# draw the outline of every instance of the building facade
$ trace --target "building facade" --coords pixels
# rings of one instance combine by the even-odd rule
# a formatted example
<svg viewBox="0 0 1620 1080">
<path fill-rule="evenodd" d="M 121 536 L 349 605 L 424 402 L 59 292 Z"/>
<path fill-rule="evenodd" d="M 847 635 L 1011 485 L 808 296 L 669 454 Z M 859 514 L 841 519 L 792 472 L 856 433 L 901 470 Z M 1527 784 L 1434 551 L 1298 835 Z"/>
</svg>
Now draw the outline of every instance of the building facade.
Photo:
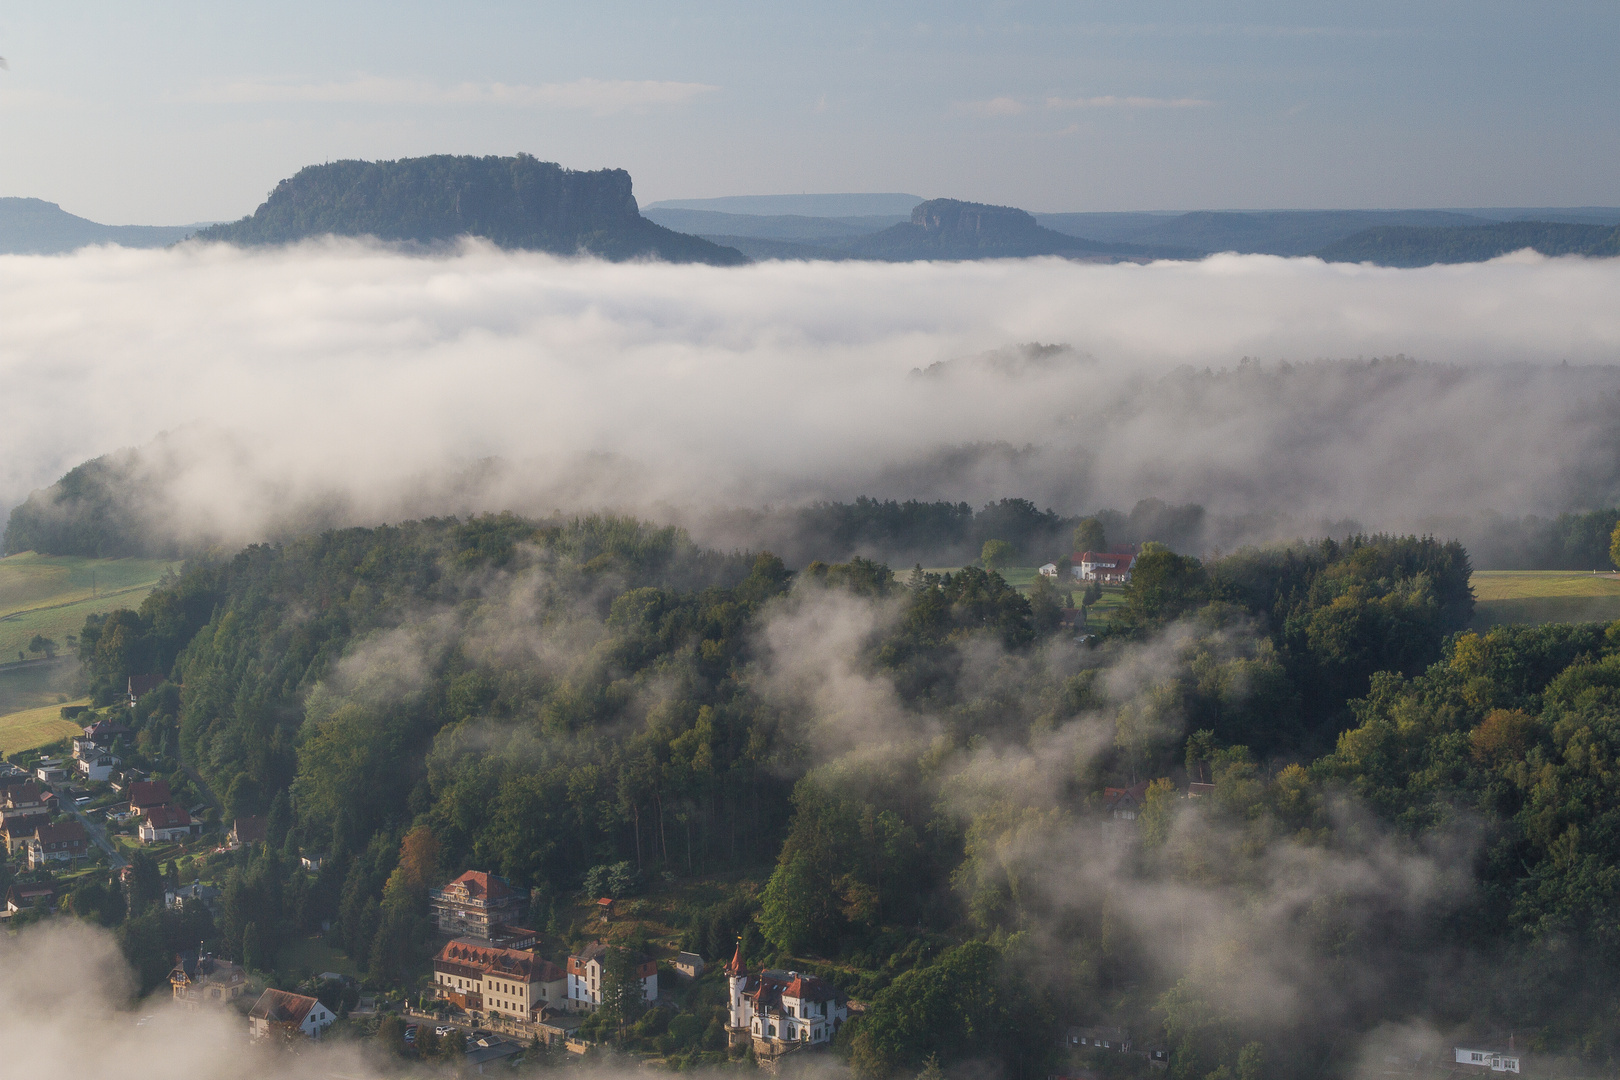
<svg viewBox="0 0 1620 1080">
<path fill-rule="evenodd" d="M 602 1004 L 602 989 L 609 946 L 604 941 L 593 942 L 579 954 L 569 956 L 567 963 L 567 997 L 571 1010 L 587 1012 L 593 1011 Z M 656 1002 L 658 995 L 656 962 L 644 956 L 638 955 L 633 958 L 636 978 L 640 981 L 643 1000 L 648 1003 Z"/>
<path fill-rule="evenodd" d="M 149 809 L 142 816 L 138 830 L 139 837 L 142 843 L 148 844 L 169 842 L 186 839 L 201 833 L 200 823 L 194 822 L 189 813 L 182 807 L 164 805 Z"/>
<path fill-rule="evenodd" d="M 750 1041 L 757 1057 L 775 1057 L 796 1046 L 828 1046 L 848 1018 L 847 1003 L 831 984 L 820 978 L 793 971 L 766 968 L 753 975 L 744 968 L 739 949 L 728 966 L 730 1036 L 733 1046 Z"/>
<path fill-rule="evenodd" d="M 235 1000 L 245 993 L 248 983 L 245 971 L 240 965 L 217 958 L 210 954 L 184 954 L 176 957 L 176 965 L 169 976 L 174 1000 L 187 1008 L 196 1009 L 206 1004 L 224 1004 Z"/>
<path fill-rule="evenodd" d="M 542 1018 L 547 1011 L 567 1008 L 567 981 L 560 967 L 536 956 L 530 951 L 492 947 L 474 939 L 460 939 L 446 944 L 433 959 L 434 981 L 440 996 L 466 1012 L 500 1015 L 527 1022 Z"/>
<path fill-rule="evenodd" d="M 500 934 L 499 927 L 519 921 L 527 905 L 527 898 L 496 875 L 478 871 L 468 871 L 439 889 L 430 892 L 430 904 L 439 933 L 455 938 L 475 938 L 487 943 Z"/>
<path fill-rule="evenodd" d="M 1130 551 L 1100 552 L 1087 551 L 1073 557 L 1072 573 L 1077 580 L 1107 583 L 1123 583 L 1129 581 L 1131 570 L 1136 560 L 1136 554 Z"/>
<path fill-rule="evenodd" d="M 68 862 L 85 857 L 88 852 L 89 839 L 85 828 L 78 820 L 66 820 L 57 824 L 41 824 L 35 834 L 27 843 L 29 870 L 35 870 L 52 863 Z"/>
</svg>

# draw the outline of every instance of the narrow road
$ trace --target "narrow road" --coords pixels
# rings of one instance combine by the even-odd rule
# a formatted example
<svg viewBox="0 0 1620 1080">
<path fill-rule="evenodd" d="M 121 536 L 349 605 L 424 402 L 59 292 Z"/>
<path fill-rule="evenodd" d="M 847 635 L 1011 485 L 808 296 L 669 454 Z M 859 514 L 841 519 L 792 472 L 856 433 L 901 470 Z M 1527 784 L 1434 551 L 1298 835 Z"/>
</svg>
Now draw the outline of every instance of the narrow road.
<svg viewBox="0 0 1620 1080">
<path fill-rule="evenodd" d="M 84 826 L 87 832 L 95 844 L 103 851 L 108 854 L 110 868 L 115 871 L 126 865 L 127 861 L 109 841 L 103 828 L 91 822 L 87 815 L 77 808 L 73 808 L 72 813 Z"/>
</svg>

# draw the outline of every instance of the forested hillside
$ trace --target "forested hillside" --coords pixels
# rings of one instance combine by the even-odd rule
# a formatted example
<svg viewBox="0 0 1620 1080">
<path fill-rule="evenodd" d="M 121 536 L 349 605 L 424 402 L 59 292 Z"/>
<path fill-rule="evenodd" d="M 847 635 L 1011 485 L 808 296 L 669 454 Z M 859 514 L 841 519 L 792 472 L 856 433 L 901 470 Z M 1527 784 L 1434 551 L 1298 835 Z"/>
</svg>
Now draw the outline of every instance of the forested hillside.
<svg viewBox="0 0 1620 1080">
<path fill-rule="evenodd" d="M 1584 626 L 1461 634 L 1473 611 L 1467 554 L 1456 544 L 1378 536 L 1243 552 L 1206 562 L 1148 543 L 1112 627 L 1082 642 L 1058 624 L 1066 597 L 1044 580 L 1026 597 L 985 569 L 900 573 L 862 559 L 792 572 L 775 557 L 707 553 L 675 530 L 606 517 L 548 524 L 504 516 L 336 531 L 192 565 L 133 610 L 89 620 L 79 641 L 98 703 L 112 710 L 128 675 L 161 671 L 168 681 L 130 713 L 137 758 L 194 795 L 187 767 L 224 802 L 224 815 L 267 814 L 271 844 L 233 869 L 221 922 L 200 929 L 224 951 L 268 969 L 323 919 L 377 987 L 414 985 L 432 940 L 424 916 L 427 884 L 467 867 L 496 871 L 530 894 L 530 919 L 563 942 L 591 933 L 572 916 L 578 896 L 604 888 L 655 895 L 710 881 L 715 902 L 677 908 L 684 944 L 717 958 L 742 933 L 750 960 L 818 971 L 870 1005 L 839 1041 L 864 1077 L 990 1056 L 1019 1078 L 1052 1069 L 1061 1024 L 1123 1023 L 1171 1050 L 1174 1075 L 1193 1078 L 1264 1059 L 1269 1076 L 1307 1076 L 1349 1067 L 1337 1052 L 1385 1019 L 1514 1026 L 1557 1050 L 1605 1059 L 1620 1048 L 1610 984 L 1615 861 L 1605 822 L 1620 809 L 1603 778 L 1620 671 L 1620 630 Z M 88 886 L 69 908 L 117 925 L 150 982 L 195 922 L 119 910 Z M 1109 809 L 1127 795 L 1140 809 L 1125 823 Z M 297 869 L 297 855 L 326 856 L 318 874 Z M 1214 785 L 1202 799 L 1184 797 L 1188 780 Z"/>
<path fill-rule="evenodd" d="M 629 174 L 621 169 L 576 172 L 522 153 L 512 158 L 439 155 L 393 161 L 342 161 L 307 167 L 280 183 L 255 213 L 236 222 L 214 225 L 197 233 L 199 239 L 249 245 L 282 244 L 324 235 L 376 237 L 381 240 L 434 244 L 465 236 L 483 237 L 504 248 L 538 250 L 570 255 L 586 252 L 612 260 L 653 257 L 669 261 L 735 265 L 746 261 L 739 252 L 659 226 L 639 215 Z"/>
</svg>

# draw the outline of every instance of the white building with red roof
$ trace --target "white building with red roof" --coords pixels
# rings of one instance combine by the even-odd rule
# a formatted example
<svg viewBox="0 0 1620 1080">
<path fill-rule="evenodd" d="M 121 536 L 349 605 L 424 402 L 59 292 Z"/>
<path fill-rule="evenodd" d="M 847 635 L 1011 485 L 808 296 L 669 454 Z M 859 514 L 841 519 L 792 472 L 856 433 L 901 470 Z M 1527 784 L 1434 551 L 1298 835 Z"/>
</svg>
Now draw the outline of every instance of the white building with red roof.
<svg viewBox="0 0 1620 1080">
<path fill-rule="evenodd" d="M 1084 552 L 1073 557 L 1072 573 L 1077 580 L 1107 583 L 1128 583 L 1137 556 L 1133 550 L 1119 550 L 1111 552 Z"/>
<path fill-rule="evenodd" d="M 848 1018 L 847 1002 L 831 983 L 819 977 L 786 970 L 764 969 L 753 975 L 744 968 L 739 947 L 728 967 L 730 1036 L 734 1045 L 750 1039 L 757 1056 L 775 1057 L 796 1046 L 828 1046 Z"/>
<path fill-rule="evenodd" d="M 274 989 L 266 989 L 248 1013 L 253 1039 L 260 1040 L 278 1035 L 285 1036 L 301 1035 L 313 1039 L 337 1019 L 317 998 Z"/>
<path fill-rule="evenodd" d="M 439 933 L 453 938 L 470 937 L 487 942 L 501 936 L 499 928 L 503 925 L 516 923 L 527 907 L 527 897 L 513 888 L 502 878 L 483 871 L 467 871 L 442 887 L 430 892 L 430 904 Z"/>
<path fill-rule="evenodd" d="M 193 820 L 186 808 L 170 805 L 164 805 L 149 808 L 142 817 L 138 831 L 141 842 L 145 844 L 162 843 L 186 839 L 201 833 L 201 824 Z"/>
</svg>

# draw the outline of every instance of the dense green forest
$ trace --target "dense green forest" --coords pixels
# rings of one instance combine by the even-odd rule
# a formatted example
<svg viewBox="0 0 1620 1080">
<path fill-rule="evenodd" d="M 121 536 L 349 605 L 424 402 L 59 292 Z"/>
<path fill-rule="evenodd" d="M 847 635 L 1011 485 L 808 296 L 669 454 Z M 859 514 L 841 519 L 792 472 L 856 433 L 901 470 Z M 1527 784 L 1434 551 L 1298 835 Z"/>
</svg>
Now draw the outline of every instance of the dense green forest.
<svg viewBox="0 0 1620 1080">
<path fill-rule="evenodd" d="M 1454 226 L 1421 226 L 1387 225 L 1365 229 L 1312 253 L 1330 262 L 1369 262 L 1392 267 L 1417 267 L 1440 263 L 1462 263 L 1483 261 L 1528 247 L 1548 256 L 1573 255 L 1609 258 L 1620 254 L 1620 226 L 1534 221 L 1518 221 L 1476 225 Z"/>
<path fill-rule="evenodd" d="M 571 256 L 583 252 L 612 260 L 654 257 L 667 261 L 736 265 L 748 261 L 737 251 L 654 224 L 639 215 L 629 174 L 620 168 L 577 172 L 523 153 L 513 157 L 436 156 L 375 162 L 348 160 L 308 166 L 278 184 L 255 213 L 236 222 L 211 226 L 196 233 L 198 239 L 248 245 L 283 244 L 325 235 L 362 236 L 421 244 L 445 243 L 461 236 L 483 237 L 504 248 L 538 250 Z"/>
<path fill-rule="evenodd" d="M 128 675 L 161 671 L 170 680 L 132 711 L 136 753 L 183 786 L 186 766 L 224 802 L 224 815 L 268 814 L 271 844 L 232 870 L 223 917 L 209 932 L 224 951 L 272 968 L 279 951 L 324 920 L 379 986 L 410 984 L 426 956 L 425 887 L 461 867 L 490 868 L 533 894 L 532 918 L 553 931 L 584 883 L 755 879 L 761 887 L 688 912 L 687 941 L 716 957 L 742 932 L 752 958 L 820 970 L 871 1005 L 841 1040 L 864 1075 L 995 1053 L 1016 1076 L 1041 1074 L 1059 1024 L 1109 1018 L 1168 1033 L 1180 1075 L 1203 1077 L 1258 1041 L 1288 1075 L 1383 1008 L 1369 998 L 1342 1015 L 1298 1017 L 1292 1030 L 1211 1009 L 1202 973 L 1154 965 L 1128 925 L 1107 929 L 1111 899 L 1035 850 L 1099 843 L 1102 790 L 1152 779 L 1136 840 L 1109 839 L 1119 889 L 1184 878 L 1201 889 L 1261 887 L 1273 844 L 1339 859 L 1368 839 L 1334 810 L 1337 791 L 1359 791 L 1393 842 L 1448 826 L 1437 806 L 1464 804 L 1505 839 L 1527 811 L 1469 764 L 1470 731 L 1509 712 L 1504 746 L 1561 753 L 1571 694 L 1542 697 L 1552 679 L 1589 686 L 1615 644 L 1600 628 L 1456 637 L 1472 613 L 1467 554 L 1454 543 L 1382 536 L 1242 552 L 1206 563 L 1156 544 L 1144 547 L 1118 628 L 1082 644 L 1059 627 L 1062 599 L 1046 582 L 1025 597 L 986 569 L 898 574 L 864 559 L 792 573 L 774 555 L 723 556 L 695 548 L 679 531 L 602 517 L 551 525 L 506 516 L 337 531 L 191 565 L 133 610 L 91 618 L 79 640 L 98 704 L 112 707 Z M 1481 855 L 1495 890 L 1466 914 L 1481 950 L 1534 941 L 1547 904 L 1561 933 L 1607 933 L 1591 914 L 1561 908 L 1539 873 L 1517 875 L 1524 839 L 1512 856 Z M 68 907 L 117 924 L 149 984 L 161 976 L 163 948 L 198 930 L 91 889 Z M 1345 896 L 1315 914 L 1327 936 L 1364 933 L 1365 898 Z M 1449 686 L 1458 694 L 1415 729 L 1401 722 L 1399 753 L 1376 733 Z M 1182 817 L 1239 854 L 1214 866 L 1184 850 Z M 1216 796 L 1195 806 L 1167 794 L 1190 776 L 1212 780 Z M 949 1042 L 937 1030 L 954 1015 L 1002 1035 Z M 1407 764 L 1446 739 L 1458 764 L 1443 772 Z M 1514 1018 L 1531 1003 L 1469 999 L 1484 1015 Z M 1044 759 L 1058 770 L 1038 784 L 1001 776 Z M 326 855 L 319 874 L 295 868 L 298 854 Z M 1432 924 L 1404 914 L 1399 934 L 1429 932 Z"/>
</svg>

